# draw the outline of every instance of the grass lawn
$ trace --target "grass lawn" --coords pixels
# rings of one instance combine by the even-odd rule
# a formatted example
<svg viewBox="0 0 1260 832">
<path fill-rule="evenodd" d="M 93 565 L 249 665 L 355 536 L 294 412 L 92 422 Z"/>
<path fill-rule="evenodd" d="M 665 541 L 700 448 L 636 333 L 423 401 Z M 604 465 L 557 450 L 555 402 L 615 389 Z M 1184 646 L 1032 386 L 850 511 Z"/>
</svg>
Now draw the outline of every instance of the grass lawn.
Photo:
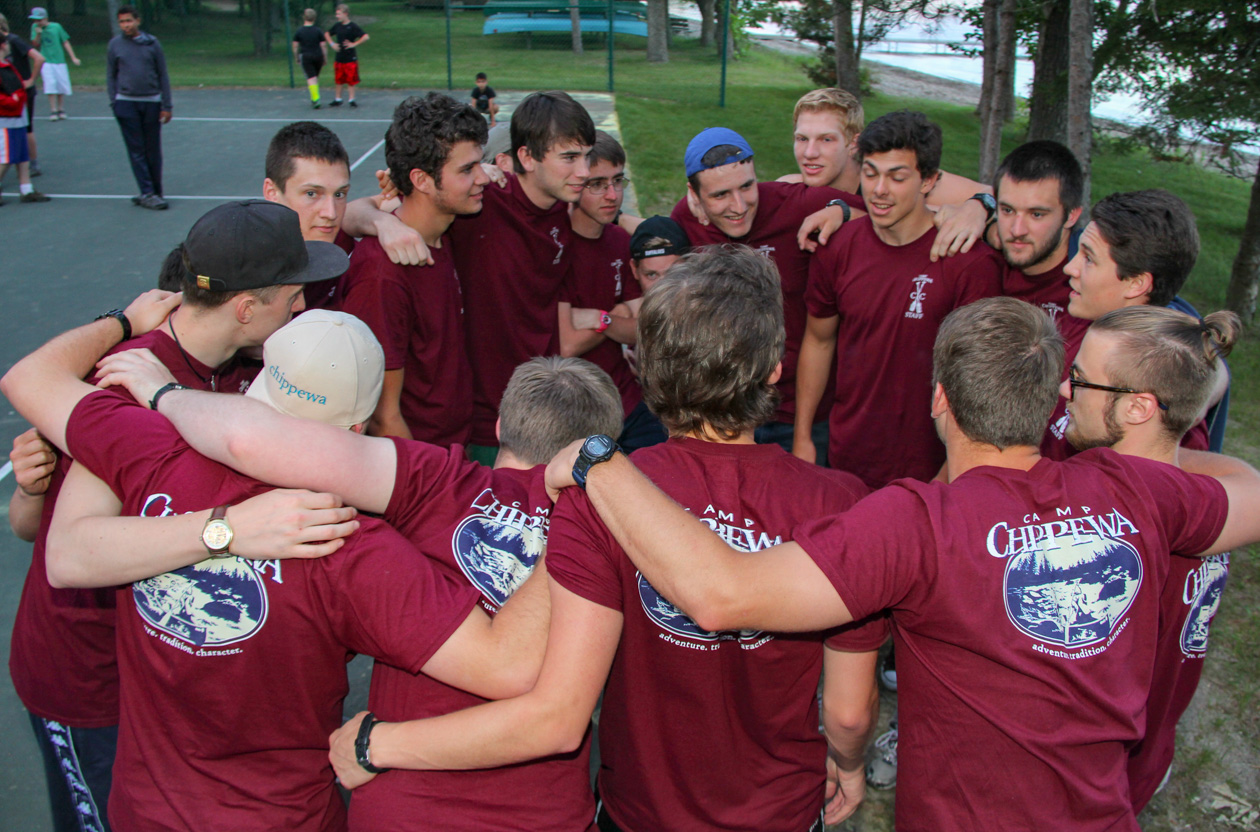
<svg viewBox="0 0 1260 832">
<path fill-rule="evenodd" d="M 682 153 L 687 141 L 701 128 L 724 123 L 742 132 L 758 152 L 758 170 L 764 180 L 794 171 L 790 137 L 792 104 L 810 87 L 796 59 L 758 48 L 729 66 L 727 108 L 717 107 L 719 60 L 694 42 L 675 38 L 669 64 L 647 65 L 643 38 L 617 38 L 616 75 L 617 107 L 642 210 L 665 213 L 683 192 Z M 1232 577 L 1217 620 L 1203 686 L 1210 689 L 1210 705 L 1193 714 L 1170 785 L 1141 819 L 1148 830 L 1221 828 L 1230 819 L 1209 804 L 1222 785 L 1253 806 L 1259 806 L 1260 702 L 1260 571 L 1252 549 L 1234 554 Z M 1153 161 L 1143 153 L 1124 153 L 1103 145 L 1093 161 L 1093 199 L 1115 191 L 1159 186 L 1180 194 L 1196 211 L 1203 252 L 1183 294 L 1204 313 L 1220 308 L 1247 210 L 1248 185 L 1186 164 Z M 586 55 L 572 56 L 566 36 L 536 37 L 528 50 L 522 36 L 480 36 L 481 14 L 463 13 L 453 19 L 455 89 L 467 90 L 476 71 L 486 71 L 498 89 L 559 88 L 595 91 L 607 90 L 606 48 L 602 36 L 588 36 Z M 228 12 L 179 19 L 169 16 L 150 28 L 164 43 L 174 84 L 283 86 L 289 80 L 282 33 L 276 36 L 276 53 L 263 61 L 252 58 L 248 21 Z M 353 13 L 373 38 L 359 51 L 365 87 L 446 88 L 445 23 L 441 13 L 411 11 L 397 3 L 356 2 Z M 1260 466 L 1260 344 L 1245 340 L 1231 358 L 1234 380 L 1228 450 Z M 942 125 L 946 139 L 943 167 L 964 175 L 975 176 L 979 126 L 968 108 L 917 100 L 895 100 L 878 96 L 866 100 L 867 119 L 904 106 L 923 110 Z M 62 15 L 85 65 L 73 71 L 77 84 L 103 84 L 105 20 L 99 15 L 84 18 Z M 863 829 L 882 828 L 889 801 L 877 798 L 864 814 Z M 1004 135 L 1007 150 L 1022 138 L 1014 125 Z"/>
</svg>

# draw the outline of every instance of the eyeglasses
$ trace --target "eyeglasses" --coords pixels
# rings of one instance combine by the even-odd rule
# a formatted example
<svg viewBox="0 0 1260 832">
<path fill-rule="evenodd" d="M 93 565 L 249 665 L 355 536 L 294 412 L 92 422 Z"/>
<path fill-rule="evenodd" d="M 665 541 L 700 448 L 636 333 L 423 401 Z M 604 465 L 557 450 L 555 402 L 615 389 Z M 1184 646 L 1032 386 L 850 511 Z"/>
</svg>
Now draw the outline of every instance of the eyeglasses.
<svg viewBox="0 0 1260 832">
<path fill-rule="evenodd" d="M 1074 363 L 1069 369 L 1069 383 L 1070 393 L 1069 400 L 1074 401 L 1075 392 L 1078 387 L 1122 394 L 1140 394 L 1151 395 L 1161 410 L 1167 411 L 1169 407 L 1154 394 L 1147 391 L 1098 384 L 1080 380 L 1079 376 L 1080 372 Z"/>
<path fill-rule="evenodd" d="M 585 189 L 593 194 L 598 195 L 605 193 L 610 186 L 620 193 L 625 191 L 626 187 L 630 184 L 630 179 L 623 177 L 616 177 L 611 180 L 602 178 L 588 180 L 583 186 Z"/>
</svg>

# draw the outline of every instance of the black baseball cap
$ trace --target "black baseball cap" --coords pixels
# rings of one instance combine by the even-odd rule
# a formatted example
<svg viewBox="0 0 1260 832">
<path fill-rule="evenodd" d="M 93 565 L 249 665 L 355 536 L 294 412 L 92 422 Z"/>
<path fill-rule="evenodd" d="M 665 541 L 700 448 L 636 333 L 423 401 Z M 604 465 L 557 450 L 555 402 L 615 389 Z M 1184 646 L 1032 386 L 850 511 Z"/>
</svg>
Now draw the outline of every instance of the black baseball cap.
<svg viewBox="0 0 1260 832">
<path fill-rule="evenodd" d="M 631 238 L 630 247 L 631 258 L 635 260 L 666 255 L 685 255 L 690 249 L 691 245 L 688 237 L 680 225 L 668 217 L 660 216 L 653 216 L 642 221 L 637 227 Z"/>
<path fill-rule="evenodd" d="M 200 288 L 218 292 L 236 292 L 277 285 L 310 283 L 340 276 L 348 269 L 349 261 L 344 252 L 333 243 L 303 240 L 298 215 L 288 207 L 265 200 L 243 200 L 226 203 L 211 210 L 195 223 L 184 242 L 185 257 L 189 270 Z"/>
</svg>

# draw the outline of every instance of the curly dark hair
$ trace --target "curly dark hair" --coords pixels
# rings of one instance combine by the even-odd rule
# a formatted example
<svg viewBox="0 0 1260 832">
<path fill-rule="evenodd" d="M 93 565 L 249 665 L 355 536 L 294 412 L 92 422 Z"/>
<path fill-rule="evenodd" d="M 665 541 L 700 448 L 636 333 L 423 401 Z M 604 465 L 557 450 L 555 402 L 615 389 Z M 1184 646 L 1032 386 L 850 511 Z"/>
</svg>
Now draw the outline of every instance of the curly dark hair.
<svg viewBox="0 0 1260 832">
<path fill-rule="evenodd" d="M 401 194 L 408 195 L 414 190 L 409 174 L 414 168 L 426 172 L 440 188 L 442 170 L 453 147 L 460 142 L 472 142 L 484 147 L 489 136 L 485 119 L 465 103 L 460 103 L 443 94 L 432 92 L 423 97 L 412 96 L 400 103 L 394 112 L 393 121 L 385 136 L 385 155 L 391 178 Z"/>
</svg>

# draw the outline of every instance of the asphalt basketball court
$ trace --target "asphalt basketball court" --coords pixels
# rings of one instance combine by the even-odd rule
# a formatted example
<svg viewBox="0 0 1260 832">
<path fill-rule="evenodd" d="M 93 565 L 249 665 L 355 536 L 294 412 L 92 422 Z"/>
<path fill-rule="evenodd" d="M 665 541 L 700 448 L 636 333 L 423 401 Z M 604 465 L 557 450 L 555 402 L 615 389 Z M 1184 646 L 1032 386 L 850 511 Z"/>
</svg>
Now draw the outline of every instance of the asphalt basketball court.
<svg viewBox="0 0 1260 832">
<path fill-rule="evenodd" d="M 395 105 L 413 91 L 360 89 L 358 107 L 327 108 L 333 90 L 324 89 L 324 109 L 312 111 L 303 85 L 293 90 L 175 90 L 173 121 L 163 128 L 164 189 L 170 210 L 153 212 L 131 204 L 136 188 L 121 136 L 103 92 L 81 89 L 66 101 L 70 119 L 50 124 L 46 102 L 39 96 L 35 129 L 43 175 L 32 180 L 36 188 L 54 198 L 47 204 L 19 204 L 16 171 L 9 172 L 2 183 L 5 205 L 0 206 L 0 276 L 0 368 L 5 369 L 43 342 L 112 308 L 123 307 L 139 293 L 155 286 L 161 262 L 200 216 L 223 200 L 261 197 L 265 151 L 272 134 L 289 122 L 311 118 L 335 130 L 347 148 L 352 167 L 351 199 L 376 193 L 375 171 L 384 168 L 384 135 Z M 51 828 L 40 756 L 25 711 L 15 693 L 8 673 L 9 637 L 30 558 L 30 545 L 12 536 L 5 522 L 0 530 L 0 802 L 0 829 L 46 832 Z M 574 92 L 590 112 L 598 128 L 620 137 L 612 95 Z M 349 715 L 364 709 L 369 663 L 361 658 L 351 665 L 352 691 L 346 706 Z M 5 462 L 14 437 L 29 427 L 0 398 L 0 436 Z M 14 483 L 7 466 L 0 470 L 0 503 L 5 514 Z M 502 93 L 500 119 L 507 119 L 523 93 Z M 634 193 L 626 191 L 626 210 L 634 213 Z"/>
</svg>

